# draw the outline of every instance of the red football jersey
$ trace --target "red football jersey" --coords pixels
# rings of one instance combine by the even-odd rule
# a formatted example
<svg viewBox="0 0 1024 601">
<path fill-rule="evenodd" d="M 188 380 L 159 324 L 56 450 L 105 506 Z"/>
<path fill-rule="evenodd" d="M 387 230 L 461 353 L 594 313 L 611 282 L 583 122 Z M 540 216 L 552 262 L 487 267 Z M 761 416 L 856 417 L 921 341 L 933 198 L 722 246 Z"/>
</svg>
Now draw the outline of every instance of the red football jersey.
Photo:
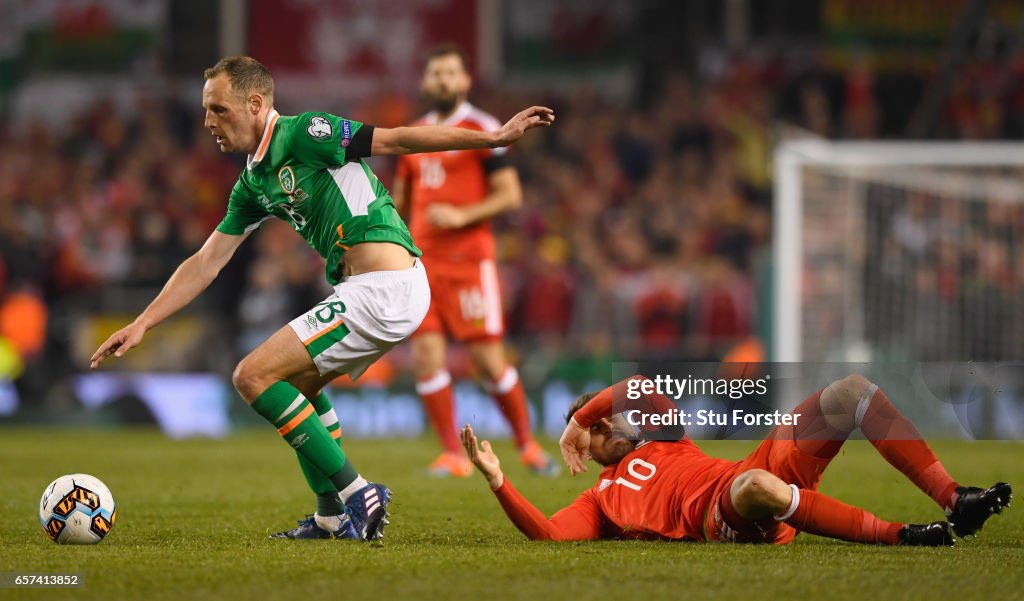
<svg viewBox="0 0 1024 601">
<path fill-rule="evenodd" d="M 603 470 L 595 486 L 581 494 L 573 503 L 556 513 L 548 520 L 512 487 L 508 480 L 495 493 L 513 522 L 531 539 L 580 540 L 602 538 L 632 538 L 639 539 L 704 540 L 703 517 L 710 504 L 718 482 L 731 476 L 740 462 L 708 457 L 688 437 L 676 442 L 643 442 L 620 462 Z"/>
<path fill-rule="evenodd" d="M 704 540 L 702 529 L 704 513 L 710 503 L 713 486 L 739 462 L 709 457 L 687 438 L 676 442 L 641 442 L 636 449 L 617 464 L 604 469 L 597 484 L 588 491 L 600 508 L 603 519 L 623 538 Z"/>
<path fill-rule="evenodd" d="M 408 222 L 414 241 L 431 263 L 440 261 L 477 263 L 495 258 L 493 233 L 488 219 L 455 230 L 437 229 L 426 220 L 426 208 L 433 203 L 443 203 L 455 206 L 477 204 L 488 195 L 487 175 L 492 169 L 503 165 L 505 148 L 496 148 L 403 155 L 398 159 L 395 179 L 407 182 Z M 494 131 L 502 127 L 498 120 L 465 101 L 445 121 L 439 121 L 436 111 L 429 113 L 411 125 L 446 125 L 482 131 Z"/>
</svg>

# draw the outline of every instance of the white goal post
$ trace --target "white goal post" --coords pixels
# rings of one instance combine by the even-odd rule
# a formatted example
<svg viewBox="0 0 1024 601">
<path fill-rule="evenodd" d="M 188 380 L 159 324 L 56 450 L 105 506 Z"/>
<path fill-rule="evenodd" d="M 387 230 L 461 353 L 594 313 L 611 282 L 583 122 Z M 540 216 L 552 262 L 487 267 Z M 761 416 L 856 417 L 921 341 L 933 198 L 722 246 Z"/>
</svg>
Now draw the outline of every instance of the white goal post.
<svg viewBox="0 0 1024 601">
<path fill-rule="evenodd" d="M 771 359 L 780 362 L 873 360 L 882 346 L 906 359 L 964 360 L 969 359 L 1024 359 L 1024 327 L 1000 321 L 1014 315 L 1006 309 L 1018 297 L 1024 316 L 1024 276 L 1024 245 L 1024 187 L 1024 143 L 924 142 L 831 142 L 818 139 L 781 142 L 774 151 L 774 251 Z M 999 344 L 972 357 L 985 334 L 994 336 Z M 945 319 L 959 323 L 956 329 L 939 327 Z M 975 282 L 978 273 L 989 274 L 992 281 Z M 983 296 L 991 288 L 1000 300 Z M 940 291 L 933 300 L 926 296 L 932 290 Z M 940 325 L 929 330 L 927 320 Z M 992 357 L 1009 353 L 1021 356 Z"/>
</svg>

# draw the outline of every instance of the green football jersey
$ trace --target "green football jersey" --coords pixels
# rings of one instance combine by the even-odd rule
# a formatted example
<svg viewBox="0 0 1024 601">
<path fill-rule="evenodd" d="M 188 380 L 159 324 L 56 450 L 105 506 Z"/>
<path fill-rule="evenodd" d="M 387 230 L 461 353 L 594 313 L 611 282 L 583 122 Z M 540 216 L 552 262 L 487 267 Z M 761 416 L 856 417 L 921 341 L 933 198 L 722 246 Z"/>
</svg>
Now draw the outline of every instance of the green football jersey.
<svg viewBox="0 0 1024 601">
<path fill-rule="evenodd" d="M 325 113 L 305 113 L 295 116 L 282 116 L 272 110 L 256 153 L 248 156 L 247 163 L 231 192 L 226 215 L 216 229 L 224 234 L 239 235 L 257 228 L 265 220 L 273 216 L 287 221 L 326 261 L 326 279 L 334 286 L 341 278 L 340 261 L 349 248 L 363 242 L 390 242 L 402 246 L 415 256 L 421 256 L 421 252 L 414 244 L 408 229 L 398 214 L 389 193 L 362 159 L 350 160 L 346 155 L 350 144 L 363 124 Z"/>
</svg>

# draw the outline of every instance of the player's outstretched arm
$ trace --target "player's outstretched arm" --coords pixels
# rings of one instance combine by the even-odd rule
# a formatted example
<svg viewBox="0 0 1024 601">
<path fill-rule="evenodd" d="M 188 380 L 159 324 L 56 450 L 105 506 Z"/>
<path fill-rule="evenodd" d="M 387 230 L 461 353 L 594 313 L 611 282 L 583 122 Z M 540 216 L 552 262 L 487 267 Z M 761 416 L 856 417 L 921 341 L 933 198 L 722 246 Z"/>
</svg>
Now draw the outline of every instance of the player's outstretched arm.
<svg viewBox="0 0 1024 601">
<path fill-rule="evenodd" d="M 471 427 L 467 424 L 461 431 L 462 442 L 472 461 L 488 480 L 500 504 L 513 524 L 531 540 L 588 540 L 600 538 L 601 534 L 602 515 L 591 491 L 586 491 L 571 504 L 555 514 L 549 519 L 516 490 L 501 471 L 499 462 L 488 441 L 483 441 L 479 446 Z"/>
<path fill-rule="evenodd" d="M 470 459 L 485 477 L 493 490 L 500 489 L 504 481 L 504 475 L 500 468 L 500 462 L 490 445 L 489 441 L 483 441 L 479 446 L 471 426 L 467 424 L 461 431 L 460 435 L 464 447 Z"/>
<path fill-rule="evenodd" d="M 385 128 L 374 128 L 371 146 L 371 156 L 390 155 L 456 150 L 503 147 L 515 143 L 530 129 L 550 126 L 555 120 L 554 111 L 547 107 L 533 106 L 519 113 L 494 132 L 489 132 L 444 126 L 428 126 Z"/>
<path fill-rule="evenodd" d="M 111 335 L 96 351 L 90 359 L 90 368 L 96 368 L 111 354 L 118 357 L 139 344 L 147 331 L 188 304 L 209 286 L 240 245 L 249 234 L 230 235 L 215 231 L 207 240 L 202 248 L 180 265 L 154 300 L 132 323 Z"/>
</svg>

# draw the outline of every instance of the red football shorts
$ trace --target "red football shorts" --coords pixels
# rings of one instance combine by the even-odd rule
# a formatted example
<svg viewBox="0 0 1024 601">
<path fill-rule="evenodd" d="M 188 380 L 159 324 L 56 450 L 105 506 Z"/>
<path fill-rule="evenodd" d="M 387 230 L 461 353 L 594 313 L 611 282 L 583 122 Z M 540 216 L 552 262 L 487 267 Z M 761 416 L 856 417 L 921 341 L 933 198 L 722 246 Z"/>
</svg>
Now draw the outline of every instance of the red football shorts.
<svg viewBox="0 0 1024 601">
<path fill-rule="evenodd" d="M 499 281 L 496 264 L 492 259 L 476 263 L 427 263 L 427 272 L 432 298 L 430 307 L 417 333 L 438 332 L 455 341 L 470 342 L 501 338 L 504 332 Z"/>
<path fill-rule="evenodd" d="M 793 425 L 781 425 L 774 428 L 760 445 L 728 474 L 724 475 L 712 494 L 710 504 L 704 520 L 704 531 L 707 541 L 719 541 L 784 544 L 792 542 L 797 532 L 794 528 L 771 517 L 755 522 L 741 518 L 731 509 L 730 490 L 732 483 L 739 474 L 751 469 L 760 469 L 770 472 L 788 484 L 793 484 L 802 489 L 817 489 L 824 471 L 831 459 L 820 458 L 801 451 L 796 445 Z"/>
</svg>

